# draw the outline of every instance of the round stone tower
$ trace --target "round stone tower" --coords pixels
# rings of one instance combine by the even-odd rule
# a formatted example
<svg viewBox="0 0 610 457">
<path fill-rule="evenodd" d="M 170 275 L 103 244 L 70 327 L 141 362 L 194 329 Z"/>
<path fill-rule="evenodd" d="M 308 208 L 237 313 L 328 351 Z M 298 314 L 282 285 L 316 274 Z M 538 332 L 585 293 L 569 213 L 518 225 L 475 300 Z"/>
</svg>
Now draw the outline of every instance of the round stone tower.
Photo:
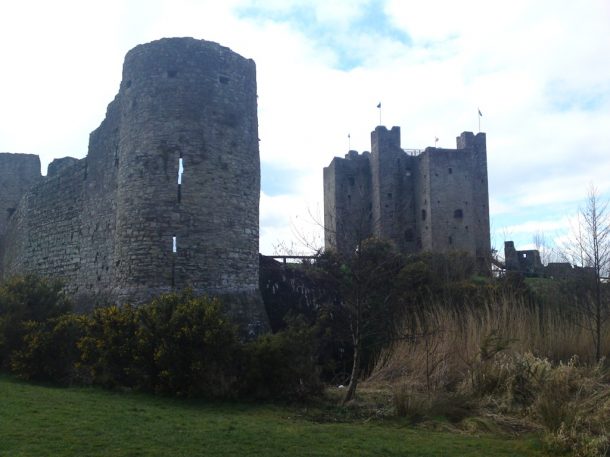
<svg viewBox="0 0 610 457">
<path fill-rule="evenodd" d="M 116 229 L 113 282 L 117 299 L 140 301 L 158 293 L 176 288 L 190 287 L 201 293 L 246 295 L 258 292 L 258 242 L 260 175 L 255 64 L 219 44 L 190 38 L 168 38 L 135 47 L 126 55 L 119 94 L 113 103 L 118 105 L 120 116 L 115 162 L 117 168 Z"/>
</svg>

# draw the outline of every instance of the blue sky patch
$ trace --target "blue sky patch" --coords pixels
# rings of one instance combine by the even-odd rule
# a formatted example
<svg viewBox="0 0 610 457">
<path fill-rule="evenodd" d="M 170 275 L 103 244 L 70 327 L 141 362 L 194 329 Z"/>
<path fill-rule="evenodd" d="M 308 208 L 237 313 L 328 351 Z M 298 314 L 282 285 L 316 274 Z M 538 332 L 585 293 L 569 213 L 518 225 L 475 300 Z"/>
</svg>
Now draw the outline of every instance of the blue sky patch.
<svg viewBox="0 0 610 457">
<path fill-rule="evenodd" d="M 392 41 L 407 45 L 411 45 L 411 39 L 407 33 L 394 25 L 384 9 L 384 2 L 380 0 L 371 0 L 361 7 L 359 13 L 346 27 L 326 21 L 320 21 L 313 6 L 309 5 L 293 5 L 288 8 L 281 10 L 268 9 L 258 4 L 240 8 L 237 12 L 238 16 L 244 19 L 264 20 L 287 24 L 307 37 L 319 47 L 329 49 L 336 57 L 335 65 L 338 69 L 347 71 L 365 65 L 368 56 L 366 51 L 355 43 L 355 38 L 364 36 L 379 41 Z"/>
<path fill-rule="evenodd" d="M 294 186 L 300 176 L 300 172 L 294 169 L 286 168 L 267 162 L 261 162 L 261 190 L 266 194 L 270 196 L 276 196 L 296 193 Z"/>
<path fill-rule="evenodd" d="M 548 84 L 545 91 L 546 97 L 553 109 L 563 112 L 570 111 L 595 111 L 602 107 L 604 104 L 608 88 L 592 87 L 581 87 L 577 88 L 571 87 L 566 81 L 553 81 Z"/>
</svg>

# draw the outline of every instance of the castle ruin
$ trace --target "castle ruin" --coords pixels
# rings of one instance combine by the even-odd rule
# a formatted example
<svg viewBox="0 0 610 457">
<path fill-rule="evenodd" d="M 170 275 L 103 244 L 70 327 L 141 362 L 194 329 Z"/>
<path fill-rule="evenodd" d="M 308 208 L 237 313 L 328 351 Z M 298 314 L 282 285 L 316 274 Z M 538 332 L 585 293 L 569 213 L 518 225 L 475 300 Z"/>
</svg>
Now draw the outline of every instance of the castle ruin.
<svg viewBox="0 0 610 457">
<path fill-rule="evenodd" d="M 88 156 L 80 160 L 69 158 L 54 161 L 49 167 L 47 176 L 42 178 L 38 156 L 0 153 L 0 278 L 29 273 L 63 279 L 70 294 L 88 299 L 100 297 L 118 302 L 140 302 L 162 292 L 189 287 L 198 293 L 242 295 L 249 298 L 239 312 L 250 322 L 265 322 L 264 311 L 258 290 L 258 249 L 260 180 L 255 63 L 215 43 L 189 38 L 168 38 L 137 46 L 126 54 L 119 92 L 108 107 L 105 119 L 90 136 Z"/>
<path fill-rule="evenodd" d="M 328 167 L 324 168 L 324 207 L 325 247 L 346 254 L 353 253 L 359 242 L 371 236 L 392 241 L 400 251 L 407 253 L 461 251 L 474 257 L 481 271 L 490 271 L 490 235 L 486 140 L 484 133 L 464 132 L 457 138 L 457 149 L 434 148 L 429 147 L 424 150 L 405 150 L 401 148 L 400 128 L 378 126 L 371 134 L 371 152 L 358 153 L 352 150 L 343 158 L 335 157 Z"/>
</svg>

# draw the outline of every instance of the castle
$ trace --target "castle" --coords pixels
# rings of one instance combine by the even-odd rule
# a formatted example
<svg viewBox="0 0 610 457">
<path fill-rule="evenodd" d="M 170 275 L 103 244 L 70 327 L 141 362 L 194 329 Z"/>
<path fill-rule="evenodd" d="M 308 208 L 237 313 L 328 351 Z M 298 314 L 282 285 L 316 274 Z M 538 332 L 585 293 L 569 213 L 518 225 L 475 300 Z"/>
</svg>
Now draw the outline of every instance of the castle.
<svg viewBox="0 0 610 457">
<path fill-rule="evenodd" d="M 422 150 L 403 150 L 401 146 L 400 129 L 393 126 L 391 130 L 379 125 L 371 134 L 371 152 L 358 153 L 352 150 L 343 158 L 335 157 L 328 167 L 324 168 L 324 209 L 325 247 L 347 255 L 355 251 L 359 242 L 372 236 L 391 241 L 404 253 L 462 251 L 475 258 L 481 271 L 490 271 L 490 234 L 486 145 L 485 133 L 464 132 L 457 139 L 457 149 L 429 148 Z"/>
<path fill-rule="evenodd" d="M 0 278 L 26 273 L 61 278 L 71 294 L 84 300 L 143 301 L 161 292 L 188 287 L 200 293 L 227 294 L 245 297 L 235 312 L 251 323 L 263 323 L 266 319 L 258 288 L 258 246 L 260 176 L 255 63 L 215 43 L 189 38 L 168 38 L 137 46 L 126 54 L 119 91 L 108 107 L 105 119 L 90 136 L 88 155 L 80 160 L 69 158 L 57 160 L 50 164 L 47 176 L 42 178 L 38 156 L 0 153 Z"/>
</svg>

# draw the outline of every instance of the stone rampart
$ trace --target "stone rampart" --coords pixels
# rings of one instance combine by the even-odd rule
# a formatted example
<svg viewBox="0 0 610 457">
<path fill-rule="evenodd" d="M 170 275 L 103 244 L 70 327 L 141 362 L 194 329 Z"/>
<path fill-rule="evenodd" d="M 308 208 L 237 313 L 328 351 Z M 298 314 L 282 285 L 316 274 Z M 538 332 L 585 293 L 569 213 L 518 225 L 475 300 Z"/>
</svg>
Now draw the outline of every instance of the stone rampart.
<svg viewBox="0 0 610 457">
<path fill-rule="evenodd" d="M 41 178 L 38 158 L 34 156 L 0 154 L 0 210 L 5 211 L 0 216 L 0 260 L 3 278 L 14 274 L 31 273 L 62 278 L 73 294 L 83 297 L 139 302 L 161 292 L 191 286 L 196 292 L 225 295 L 258 296 L 258 217 L 260 182 L 255 63 L 218 44 L 190 38 L 169 38 L 138 46 L 126 54 L 120 91 L 108 107 L 106 118 L 90 137 L 88 157 L 81 160 L 66 158 L 51 163 L 47 178 Z M 248 314 L 247 321 L 266 321 L 259 297 L 247 311 L 240 304 L 240 314 Z"/>
</svg>

